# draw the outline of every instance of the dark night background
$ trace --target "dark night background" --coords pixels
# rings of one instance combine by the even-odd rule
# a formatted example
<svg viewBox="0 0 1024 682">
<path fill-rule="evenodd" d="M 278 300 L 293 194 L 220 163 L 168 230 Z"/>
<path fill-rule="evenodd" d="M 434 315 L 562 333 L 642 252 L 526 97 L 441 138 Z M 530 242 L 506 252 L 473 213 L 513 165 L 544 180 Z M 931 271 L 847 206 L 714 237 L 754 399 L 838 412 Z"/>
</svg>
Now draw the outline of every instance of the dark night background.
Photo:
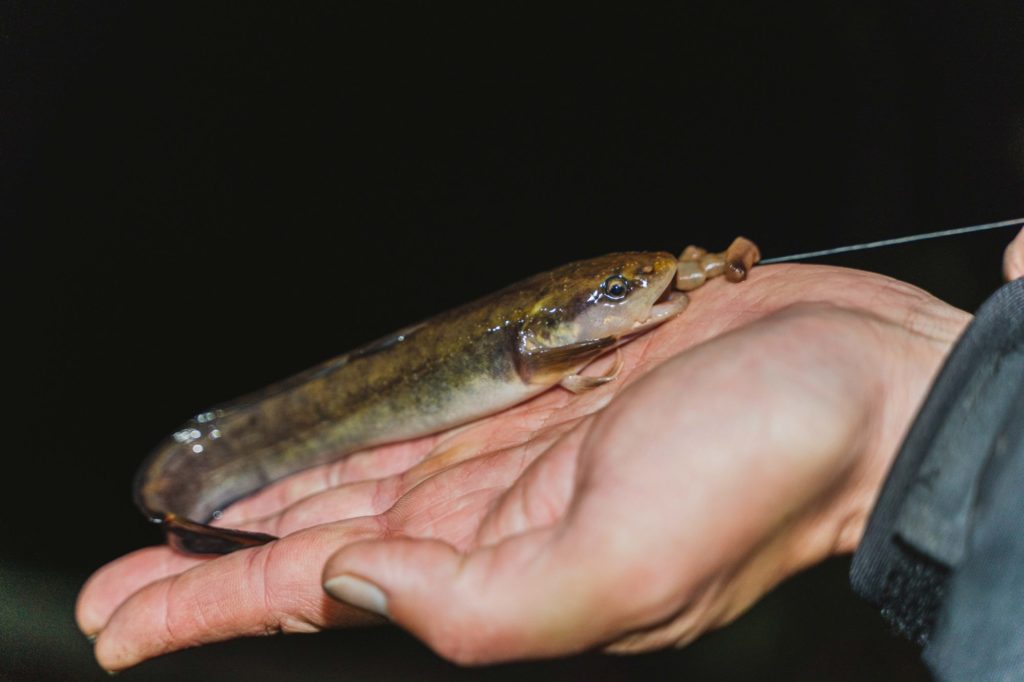
<svg viewBox="0 0 1024 682">
<path fill-rule="evenodd" d="M 67 4 L 0 1 L 0 227 L 5 313 L 3 529 L 0 533 L 0 679 L 105 679 L 72 622 L 73 595 L 89 573 L 113 557 L 160 539 L 131 504 L 130 485 L 135 466 L 158 440 L 199 409 L 267 384 L 386 332 L 561 262 L 618 249 L 680 249 L 690 241 L 722 249 L 737 232 L 752 237 L 771 256 L 1024 215 L 1024 10 L 1018 0 L 967 4 L 921 0 L 775 3 L 684 2 L 652 8 L 514 10 L 511 6 L 444 9 L 425 3 L 233 5 L 116 2 Z M 848 592 L 845 560 L 836 560 L 784 584 L 738 622 L 682 650 L 625 658 L 593 654 L 557 661 L 461 671 L 391 628 L 231 642 L 169 656 L 123 674 L 124 680 L 233 679 L 606 679 L 925 679 L 913 646 L 892 637 L 876 613 Z M 824 262 L 873 270 L 913 282 L 957 305 L 973 310 L 999 283 L 1000 253 L 1013 231 L 1006 231 L 833 258 Z"/>
</svg>

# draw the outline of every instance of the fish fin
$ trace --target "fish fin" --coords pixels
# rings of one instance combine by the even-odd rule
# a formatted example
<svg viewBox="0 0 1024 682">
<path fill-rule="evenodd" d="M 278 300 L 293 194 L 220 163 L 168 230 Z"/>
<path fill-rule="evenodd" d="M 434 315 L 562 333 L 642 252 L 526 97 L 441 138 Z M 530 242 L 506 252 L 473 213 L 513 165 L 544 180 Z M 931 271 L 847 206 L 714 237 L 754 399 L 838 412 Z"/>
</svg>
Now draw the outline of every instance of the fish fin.
<svg viewBox="0 0 1024 682">
<path fill-rule="evenodd" d="M 263 545 L 277 539 L 275 536 L 263 533 L 215 527 L 197 522 L 171 514 L 166 514 L 161 520 L 165 528 L 168 542 L 175 550 L 192 554 L 225 554 L 241 549 Z"/>
<path fill-rule="evenodd" d="M 596 357 L 616 343 L 615 337 L 606 337 L 550 348 L 541 348 L 523 353 L 517 354 L 517 369 L 522 379 L 528 383 L 545 383 L 545 378 L 554 378 L 558 380 Z"/>
<path fill-rule="evenodd" d="M 604 385 L 614 380 L 618 376 L 623 364 L 621 354 L 621 350 L 616 349 L 614 365 L 605 374 L 598 376 L 583 376 L 577 373 L 565 377 L 560 383 L 562 387 L 576 394 L 584 393 Z"/>
</svg>

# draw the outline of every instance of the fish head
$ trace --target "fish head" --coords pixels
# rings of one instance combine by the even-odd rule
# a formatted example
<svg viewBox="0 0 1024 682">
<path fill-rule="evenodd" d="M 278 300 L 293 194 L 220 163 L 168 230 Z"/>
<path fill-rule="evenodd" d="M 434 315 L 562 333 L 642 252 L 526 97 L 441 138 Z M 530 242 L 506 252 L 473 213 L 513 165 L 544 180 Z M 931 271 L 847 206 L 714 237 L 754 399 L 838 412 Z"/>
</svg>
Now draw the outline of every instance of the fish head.
<svg viewBox="0 0 1024 682">
<path fill-rule="evenodd" d="M 567 347 L 610 339 L 617 343 L 667 321 L 684 310 L 688 300 L 684 293 L 673 290 L 678 259 L 666 252 L 628 252 L 611 254 L 568 264 L 550 271 L 538 279 L 535 288 L 537 295 L 530 309 L 525 314 L 520 336 L 520 351 L 527 353 Z"/>
</svg>

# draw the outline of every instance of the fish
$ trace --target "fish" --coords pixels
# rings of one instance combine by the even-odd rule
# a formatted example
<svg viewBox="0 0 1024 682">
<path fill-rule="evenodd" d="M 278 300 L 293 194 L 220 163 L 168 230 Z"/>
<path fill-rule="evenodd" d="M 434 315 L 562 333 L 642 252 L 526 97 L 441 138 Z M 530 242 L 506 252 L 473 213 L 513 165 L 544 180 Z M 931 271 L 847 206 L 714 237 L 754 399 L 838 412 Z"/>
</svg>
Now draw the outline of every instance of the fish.
<svg viewBox="0 0 1024 682">
<path fill-rule="evenodd" d="M 134 501 L 150 521 L 162 525 L 171 548 L 190 554 L 222 554 L 276 540 L 273 535 L 210 525 L 227 506 L 290 474 L 340 459 L 368 447 L 420 437 L 455 427 L 507 409 L 559 385 L 576 392 L 594 389 L 614 379 L 615 370 L 603 376 L 582 376 L 579 372 L 596 358 L 680 314 L 689 298 L 674 287 L 679 259 L 667 252 L 624 252 L 573 262 L 540 274 L 396 332 L 255 393 L 199 413 L 159 444 L 138 469 L 134 483 Z"/>
</svg>

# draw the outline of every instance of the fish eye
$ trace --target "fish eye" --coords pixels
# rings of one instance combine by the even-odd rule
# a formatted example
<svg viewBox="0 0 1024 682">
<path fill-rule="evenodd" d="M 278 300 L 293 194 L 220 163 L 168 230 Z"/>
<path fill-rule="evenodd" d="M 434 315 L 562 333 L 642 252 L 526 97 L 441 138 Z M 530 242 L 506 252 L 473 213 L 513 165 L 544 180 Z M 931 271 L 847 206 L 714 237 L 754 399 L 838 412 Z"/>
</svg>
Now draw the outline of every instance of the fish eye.
<svg viewBox="0 0 1024 682">
<path fill-rule="evenodd" d="M 606 279 L 602 285 L 602 291 L 609 299 L 618 300 L 624 298 L 628 289 L 628 283 L 622 276 L 616 275 Z"/>
</svg>

